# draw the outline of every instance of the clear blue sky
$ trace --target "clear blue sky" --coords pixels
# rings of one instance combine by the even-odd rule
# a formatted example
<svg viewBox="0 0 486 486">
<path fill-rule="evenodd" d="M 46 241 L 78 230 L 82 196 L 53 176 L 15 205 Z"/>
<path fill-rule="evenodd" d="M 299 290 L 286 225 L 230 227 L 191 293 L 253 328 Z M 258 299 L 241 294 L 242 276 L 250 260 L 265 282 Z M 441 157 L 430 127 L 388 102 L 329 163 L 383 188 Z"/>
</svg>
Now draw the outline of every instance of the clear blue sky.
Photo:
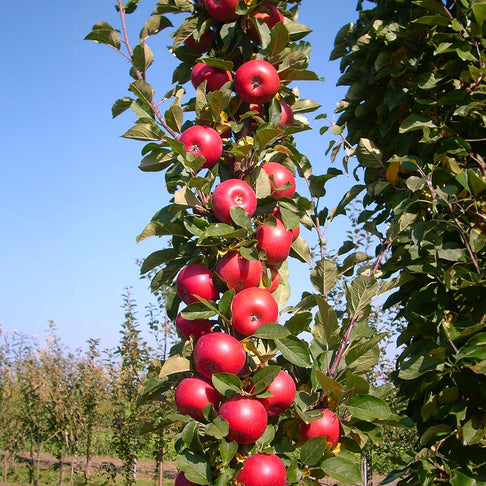
<svg viewBox="0 0 486 486">
<path fill-rule="evenodd" d="M 118 341 L 118 331 L 123 318 L 121 299 L 124 287 L 132 286 L 142 323 L 145 304 L 151 299 L 146 280 L 141 281 L 135 261 L 160 248 L 161 240 L 151 239 L 136 245 L 135 238 L 156 211 L 168 202 L 163 175 L 138 171 L 141 143 L 119 138 L 135 118 L 130 114 L 111 120 L 111 105 L 118 98 L 125 96 L 129 80 L 127 63 L 121 56 L 108 48 L 83 39 L 96 21 L 104 20 L 119 27 L 113 0 L 99 0 L 30 2 L 2 2 L 0 8 L 2 57 L 0 143 L 0 223 L 0 324 L 4 331 L 18 330 L 30 335 L 42 336 L 49 320 L 54 320 L 64 343 L 73 348 L 84 345 L 88 338 L 101 338 L 102 347 L 113 347 Z M 309 39 L 313 46 L 312 68 L 327 79 L 325 83 L 303 82 L 299 85 L 304 96 L 319 101 L 330 114 L 345 91 L 335 88 L 339 63 L 328 61 L 336 32 L 344 24 L 357 18 L 356 0 L 303 0 L 300 20 L 314 30 Z M 159 94 L 169 91 L 172 71 L 177 64 L 164 47 L 170 42 L 167 30 L 152 39 L 150 44 L 157 58 L 148 78 Z M 328 141 L 315 130 L 300 140 L 300 149 L 308 155 L 316 169 L 325 172 L 330 162 L 324 154 Z M 134 40 L 156 1 L 143 0 L 139 14 L 129 16 L 129 30 Z M 342 180 L 330 195 L 329 205 L 334 205 L 351 181 Z M 343 239 L 338 223 L 334 223 L 335 247 Z M 301 288 L 294 283 L 293 295 L 300 296 Z"/>
</svg>

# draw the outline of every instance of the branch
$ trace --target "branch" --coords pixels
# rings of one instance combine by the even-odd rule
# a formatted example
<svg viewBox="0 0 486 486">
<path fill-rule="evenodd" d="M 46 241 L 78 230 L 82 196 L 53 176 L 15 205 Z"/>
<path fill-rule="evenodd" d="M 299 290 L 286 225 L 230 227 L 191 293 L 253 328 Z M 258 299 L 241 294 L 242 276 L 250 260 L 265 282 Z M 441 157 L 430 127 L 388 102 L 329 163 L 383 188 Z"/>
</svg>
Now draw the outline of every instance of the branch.
<svg viewBox="0 0 486 486">
<path fill-rule="evenodd" d="M 128 56 L 119 49 L 115 49 L 119 52 L 131 62 L 135 73 L 138 79 L 145 81 L 145 77 L 140 70 L 137 69 L 133 64 L 131 57 L 133 53 L 129 40 L 127 31 L 125 11 L 121 0 L 117 0 L 118 5 L 120 14 L 120 18 L 122 26 L 123 36 L 124 37 L 123 41 L 127 49 L 129 56 Z M 148 103 L 162 127 L 171 135 L 174 139 L 179 140 L 180 134 L 169 127 L 161 113 L 157 104 L 152 101 L 148 102 Z"/>
</svg>

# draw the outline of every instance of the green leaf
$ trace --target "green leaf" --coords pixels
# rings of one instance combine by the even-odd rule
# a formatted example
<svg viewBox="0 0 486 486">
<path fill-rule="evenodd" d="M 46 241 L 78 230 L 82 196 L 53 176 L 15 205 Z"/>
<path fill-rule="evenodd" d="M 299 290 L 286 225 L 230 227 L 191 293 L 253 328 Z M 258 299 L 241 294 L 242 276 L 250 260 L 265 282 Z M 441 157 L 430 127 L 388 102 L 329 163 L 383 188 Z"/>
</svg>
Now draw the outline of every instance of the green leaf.
<svg viewBox="0 0 486 486">
<path fill-rule="evenodd" d="M 300 461 L 307 465 L 312 466 L 318 464 L 322 459 L 327 448 L 327 441 L 326 437 L 315 437 L 304 442 L 300 449 Z"/>
<path fill-rule="evenodd" d="M 224 464 L 228 465 L 236 454 L 238 447 L 238 443 L 235 441 L 228 442 L 224 440 L 222 440 L 219 445 L 219 451 Z"/>
<path fill-rule="evenodd" d="M 227 436 L 229 431 L 229 425 L 227 421 L 222 416 L 217 416 L 212 422 L 208 424 L 205 430 L 206 434 L 220 440 Z"/>
<path fill-rule="evenodd" d="M 282 367 L 270 365 L 261 369 L 253 376 L 252 380 L 254 388 L 253 393 L 258 394 L 262 392 L 266 388 L 270 385 L 279 373 Z"/>
<path fill-rule="evenodd" d="M 354 279 L 351 284 L 346 290 L 347 309 L 350 317 L 357 321 L 363 319 L 369 312 L 372 299 L 375 296 L 378 289 L 378 284 L 375 278 L 362 275 L 360 275 Z"/>
<path fill-rule="evenodd" d="M 160 148 L 151 152 L 142 159 L 139 165 L 139 169 L 145 172 L 155 172 L 163 170 L 167 168 L 177 160 L 174 152 L 164 149 Z"/>
<path fill-rule="evenodd" d="M 268 58 L 269 56 L 270 58 L 279 54 L 286 48 L 289 42 L 289 33 L 286 26 L 282 22 L 278 22 L 271 30 L 270 37 L 270 41 L 266 49 Z"/>
<path fill-rule="evenodd" d="M 112 109 L 112 117 L 114 118 L 116 117 L 130 108 L 134 100 L 132 98 L 128 97 L 124 97 L 124 98 L 119 99 L 113 104 Z"/>
<path fill-rule="evenodd" d="M 333 307 L 320 295 L 315 294 L 314 297 L 319 308 L 319 312 L 316 316 L 316 324 L 313 328 L 312 332 L 314 336 L 323 339 L 330 347 L 337 345 L 340 339 L 340 330 L 337 316 Z"/>
<path fill-rule="evenodd" d="M 408 361 L 404 362 L 399 370 L 398 377 L 404 380 L 412 380 L 417 378 L 428 372 L 434 371 L 438 365 L 443 364 L 443 360 L 426 356 L 415 355 L 411 357 Z"/>
<path fill-rule="evenodd" d="M 189 320 L 202 319 L 208 319 L 218 314 L 217 310 L 211 307 L 209 307 L 204 303 L 199 302 L 193 303 L 188 305 L 181 313 L 182 317 Z"/>
<path fill-rule="evenodd" d="M 365 138 L 361 138 L 359 142 L 355 153 L 358 159 L 363 166 L 368 167 L 379 168 L 383 168 L 382 156 L 381 152 L 374 142 L 370 140 Z"/>
<path fill-rule="evenodd" d="M 371 395 L 363 395 L 355 394 L 350 400 L 347 405 L 347 409 L 355 419 L 371 422 L 378 420 L 385 420 L 392 414 L 389 407 L 383 400 Z"/>
<path fill-rule="evenodd" d="M 351 461 L 339 456 L 334 456 L 325 460 L 321 463 L 321 467 L 324 472 L 331 477 L 348 485 L 360 485 L 362 481 L 359 461 Z"/>
<path fill-rule="evenodd" d="M 214 373 L 211 378 L 213 385 L 220 394 L 227 398 L 236 395 L 240 394 L 242 389 L 242 384 L 240 379 L 236 375 L 228 373 Z"/>
<path fill-rule="evenodd" d="M 285 25 L 289 34 L 289 38 L 294 41 L 299 40 L 309 34 L 312 30 L 307 26 L 301 23 L 293 21 L 285 21 Z"/>
<path fill-rule="evenodd" d="M 293 241 L 291 245 L 290 256 L 291 256 L 305 263 L 310 263 L 310 249 L 307 243 L 303 238 L 299 236 Z"/>
<path fill-rule="evenodd" d="M 307 344 L 303 341 L 299 339 L 294 336 L 290 336 L 280 339 L 274 339 L 277 347 L 283 356 L 285 358 L 290 362 L 298 366 L 303 367 L 307 367 L 311 366 L 310 357 L 308 348 Z"/>
<path fill-rule="evenodd" d="M 169 19 L 161 15 L 154 15 L 149 18 L 146 22 L 140 33 L 140 40 L 142 41 L 146 40 L 150 36 L 154 35 L 166 28 L 174 26 Z"/>
<path fill-rule="evenodd" d="M 290 331 L 284 326 L 277 323 L 270 322 L 262 325 L 254 332 L 252 336 L 257 338 L 266 339 L 273 339 L 284 338 L 290 335 Z"/>
<path fill-rule="evenodd" d="M 109 23 L 105 22 L 98 22 L 93 26 L 92 30 L 85 38 L 85 40 L 91 40 L 111 46 L 119 50 L 121 44 L 120 40 L 119 31 L 115 30 Z"/>
<path fill-rule="evenodd" d="M 235 224 L 242 228 L 246 230 L 250 229 L 252 221 L 250 216 L 243 208 L 238 206 L 230 207 L 230 213 L 231 217 Z"/>
<path fill-rule="evenodd" d="M 200 205 L 199 201 L 192 191 L 186 186 L 183 187 L 174 193 L 174 204 L 184 207 L 196 207 Z"/>
<path fill-rule="evenodd" d="M 433 121 L 428 117 L 424 115 L 418 114 L 412 114 L 407 117 L 401 124 L 399 130 L 400 133 L 406 133 L 411 131 L 420 130 L 427 128 L 437 128 Z"/>
<path fill-rule="evenodd" d="M 152 102 L 154 94 L 154 91 L 151 85 L 145 81 L 140 79 L 135 81 L 130 84 L 128 89 L 136 95 L 143 100 L 148 103 Z"/>
<path fill-rule="evenodd" d="M 456 360 L 468 359 L 479 360 L 486 360 L 486 333 L 479 333 L 473 337 L 457 352 L 455 356 Z"/>
<path fill-rule="evenodd" d="M 268 424 L 263 434 L 257 439 L 256 443 L 261 446 L 266 445 L 268 445 L 274 440 L 275 436 L 275 428 L 272 424 Z"/>
<path fill-rule="evenodd" d="M 181 107 L 177 104 L 173 103 L 170 107 L 165 113 L 165 117 L 166 121 L 170 128 L 177 132 L 181 132 L 182 128 L 183 120 L 183 111 Z"/>
<path fill-rule="evenodd" d="M 486 2 L 480 0 L 472 4 L 472 11 L 477 23 L 478 23 L 480 29 L 482 29 L 483 25 L 486 20 Z"/>
<path fill-rule="evenodd" d="M 338 276 L 338 272 L 335 263 L 329 260 L 320 260 L 312 270 L 310 275 L 310 279 L 312 284 L 317 291 L 324 295 L 325 295 L 336 285 Z"/>
<path fill-rule="evenodd" d="M 201 485 L 207 485 L 211 483 L 211 470 L 206 458 L 203 457 L 188 450 L 184 450 L 177 455 L 176 460 L 177 467 L 184 472 L 184 474 L 188 480 Z"/>
<path fill-rule="evenodd" d="M 152 52 L 148 45 L 144 43 L 135 46 L 133 50 L 132 57 L 132 61 L 133 65 L 136 69 L 142 73 L 144 73 L 153 62 L 154 61 L 154 57 Z"/>
<path fill-rule="evenodd" d="M 142 141 L 158 141 L 163 140 L 164 136 L 163 132 L 160 129 L 155 123 L 137 123 L 135 125 L 122 135 L 123 138 L 127 138 Z"/>
<path fill-rule="evenodd" d="M 173 374 L 186 372 L 191 370 L 190 362 L 188 359 L 181 356 L 172 356 L 166 360 L 161 369 L 159 373 L 159 378 Z"/>
<path fill-rule="evenodd" d="M 309 326 L 312 321 L 312 312 L 298 312 L 287 320 L 284 326 L 295 336 L 299 335 L 300 333 L 309 329 Z"/>
</svg>

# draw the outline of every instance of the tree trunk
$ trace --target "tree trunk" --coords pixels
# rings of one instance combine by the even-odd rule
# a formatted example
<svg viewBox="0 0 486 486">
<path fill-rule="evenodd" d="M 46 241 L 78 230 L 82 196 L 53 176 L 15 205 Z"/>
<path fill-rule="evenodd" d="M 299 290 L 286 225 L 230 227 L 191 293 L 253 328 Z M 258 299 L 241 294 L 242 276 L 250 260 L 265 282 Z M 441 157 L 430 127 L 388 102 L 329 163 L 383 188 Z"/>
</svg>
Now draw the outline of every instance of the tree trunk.
<svg viewBox="0 0 486 486">
<path fill-rule="evenodd" d="M 60 458 L 59 463 L 59 485 L 62 485 L 63 481 L 63 462 L 64 456 L 62 452 L 61 451 L 59 458 Z"/>
<path fill-rule="evenodd" d="M 159 439 L 158 465 L 158 486 L 163 486 L 163 481 L 164 461 L 164 440 L 163 438 L 164 432 L 163 428 L 160 432 Z"/>
<path fill-rule="evenodd" d="M 76 451 L 73 455 L 73 458 L 71 462 L 70 475 L 70 483 L 69 481 L 70 486 L 73 486 L 74 484 L 74 478 L 75 470 L 77 462 L 77 453 Z"/>
<path fill-rule="evenodd" d="M 91 450 L 92 435 L 90 430 L 88 430 L 86 441 L 86 453 L 85 474 L 85 485 L 88 485 L 89 483 L 90 468 L 91 456 L 90 452 Z"/>
<path fill-rule="evenodd" d="M 33 466 L 33 477 L 34 475 L 33 482 L 34 486 L 37 486 L 38 484 L 39 479 L 38 474 L 40 460 L 40 456 L 42 451 L 43 443 L 41 442 L 38 447 L 36 458 L 35 458 Z"/>
<path fill-rule="evenodd" d="M 8 451 L 4 451 L 3 458 L 3 480 L 4 486 L 7 486 L 7 482 L 8 464 L 8 455 L 9 457 Z"/>
</svg>

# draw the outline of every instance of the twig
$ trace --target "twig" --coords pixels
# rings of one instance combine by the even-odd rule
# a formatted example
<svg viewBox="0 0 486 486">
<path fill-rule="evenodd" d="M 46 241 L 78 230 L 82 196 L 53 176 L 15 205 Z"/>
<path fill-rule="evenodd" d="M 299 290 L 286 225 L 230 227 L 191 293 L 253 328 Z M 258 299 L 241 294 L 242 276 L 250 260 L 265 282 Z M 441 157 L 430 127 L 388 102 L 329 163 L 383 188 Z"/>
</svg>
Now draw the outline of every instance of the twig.
<svg viewBox="0 0 486 486">
<path fill-rule="evenodd" d="M 129 57 L 120 49 L 115 48 L 116 50 L 131 62 L 137 77 L 140 80 L 145 81 L 145 77 L 140 70 L 139 70 L 134 66 L 131 58 L 133 51 L 130 45 L 127 30 L 125 14 L 125 11 L 121 0 L 117 0 L 124 39 L 123 40 L 129 54 Z M 153 111 L 158 120 L 163 127 L 171 136 L 177 140 L 179 140 L 180 134 L 169 127 L 161 113 L 157 104 L 152 101 L 146 100 Z"/>
</svg>

